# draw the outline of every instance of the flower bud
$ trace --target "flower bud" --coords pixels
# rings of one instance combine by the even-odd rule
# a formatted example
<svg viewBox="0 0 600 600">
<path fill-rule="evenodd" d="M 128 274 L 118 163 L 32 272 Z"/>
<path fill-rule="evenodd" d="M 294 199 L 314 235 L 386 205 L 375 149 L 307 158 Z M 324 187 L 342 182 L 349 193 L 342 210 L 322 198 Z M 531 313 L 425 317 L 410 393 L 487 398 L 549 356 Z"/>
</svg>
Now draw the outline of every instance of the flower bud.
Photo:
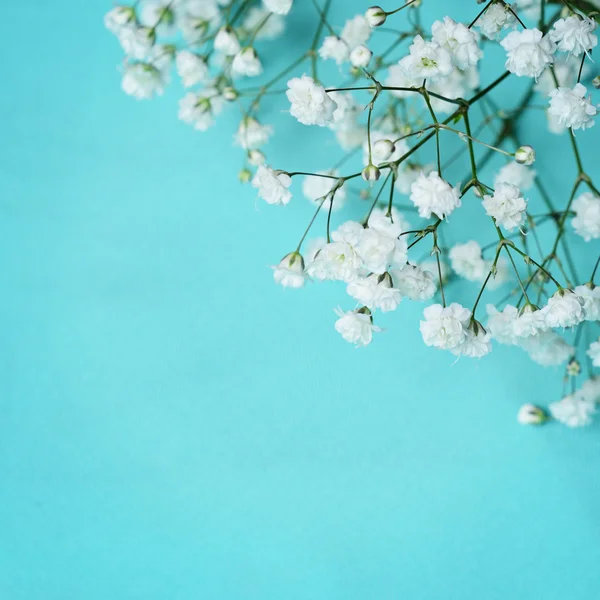
<svg viewBox="0 0 600 600">
<path fill-rule="evenodd" d="M 273 266 L 275 282 L 285 287 L 298 288 L 303 287 L 307 278 L 305 272 L 305 263 L 303 258 L 299 252 L 295 251 L 288 254 L 284 257 L 277 266 Z"/>
<path fill-rule="evenodd" d="M 372 57 L 372 53 L 365 45 L 360 45 L 354 48 L 350 54 L 350 61 L 353 66 L 359 68 L 365 68 L 369 63 Z"/>
<path fill-rule="evenodd" d="M 387 14 L 381 7 L 377 6 L 373 6 L 366 10 L 365 17 L 370 27 L 374 28 L 382 25 L 386 20 Z"/>
<path fill-rule="evenodd" d="M 372 149 L 374 154 L 377 156 L 378 161 L 382 162 L 386 161 L 391 157 L 395 150 L 395 146 L 393 142 L 388 139 L 382 139 L 375 142 Z"/>
<path fill-rule="evenodd" d="M 228 86 L 228 87 L 223 88 L 222 93 L 223 98 L 228 101 L 235 101 L 239 96 L 238 92 L 232 87 Z"/>
<path fill-rule="evenodd" d="M 248 160 L 251 165 L 255 166 L 259 166 L 265 164 L 266 160 L 265 156 L 260 150 L 254 149 L 248 152 Z"/>
<path fill-rule="evenodd" d="M 592 80 L 592 84 L 596 89 L 600 89 L 600 75 L 598 75 Z"/>
<path fill-rule="evenodd" d="M 548 417 L 544 410 L 531 404 L 524 404 L 519 410 L 517 417 L 518 422 L 522 424 L 533 425 L 538 425 L 544 423 L 548 418 Z"/>
<path fill-rule="evenodd" d="M 574 358 L 567 364 L 566 370 L 567 374 L 571 377 L 575 377 L 579 375 L 581 372 L 581 366 L 579 362 Z"/>
<path fill-rule="evenodd" d="M 518 148 L 515 154 L 515 158 L 516 162 L 523 165 L 528 166 L 532 165 L 535 161 L 535 150 L 530 146 L 526 145 Z"/>
<path fill-rule="evenodd" d="M 251 180 L 252 176 L 252 172 L 249 169 L 245 168 L 241 170 L 240 171 L 238 175 L 239 181 L 242 183 L 247 183 Z"/>
<path fill-rule="evenodd" d="M 362 174 L 362 178 L 366 181 L 372 183 L 376 181 L 380 178 L 381 173 L 379 169 L 373 164 L 369 164 L 363 169 Z"/>
</svg>

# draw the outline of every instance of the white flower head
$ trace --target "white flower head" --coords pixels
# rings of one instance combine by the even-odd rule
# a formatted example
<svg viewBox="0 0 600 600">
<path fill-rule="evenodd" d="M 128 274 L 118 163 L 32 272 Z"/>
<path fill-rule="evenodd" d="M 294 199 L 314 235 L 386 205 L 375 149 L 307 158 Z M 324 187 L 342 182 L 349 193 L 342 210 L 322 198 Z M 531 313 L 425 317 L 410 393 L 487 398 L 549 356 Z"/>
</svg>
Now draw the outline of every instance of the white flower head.
<svg viewBox="0 0 600 600">
<path fill-rule="evenodd" d="M 269 204 L 277 204 L 286 205 L 290 200 L 292 195 L 288 188 L 291 186 L 292 180 L 290 176 L 286 173 L 281 171 L 276 171 L 266 165 L 260 165 L 252 181 L 252 186 L 258 189 L 258 195 L 262 198 Z"/>
<path fill-rule="evenodd" d="M 546 305 L 542 310 L 546 322 L 549 327 L 560 327 L 565 328 L 577 325 L 584 320 L 585 316 L 583 309 L 583 301 L 572 290 L 559 290 L 549 299 Z"/>
<path fill-rule="evenodd" d="M 522 339 L 519 344 L 522 348 L 526 350 L 530 358 L 535 362 L 543 366 L 554 366 L 562 364 L 568 360 L 572 355 L 574 348 L 565 341 L 562 337 L 552 330 L 547 330 L 535 335 Z"/>
<path fill-rule="evenodd" d="M 515 324 L 519 315 L 518 309 L 514 306 L 510 305 L 506 305 L 502 311 L 498 311 L 494 305 L 488 304 L 486 308 L 488 316 L 487 328 L 492 338 L 502 344 L 511 345 L 517 344 L 517 337 L 515 333 Z"/>
<path fill-rule="evenodd" d="M 123 27 L 118 33 L 118 38 L 124 51 L 128 58 L 140 60 L 146 59 L 149 55 L 156 41 L 156 35 L 155 30 L 148 27 L 141 26 Z"/>
<path fill-rule="evenodd" d="M 373 326 L 372 317 L 368 309 L 363 309 L 356 311 L 351 311 L 345 312 L 338 309 L 335 311 L 339 318 L 335 324 L 336 331 L 347 341 L 353 344 L 357 347 L 362 347 L 370 344 L 372 340 L 373 332 L 381 331 L 379 327 Z"/>
<path fill-rule="evenodd" d="M 575 213 L 572 223 L 576 233 L 583 237 L 586 242 L 600 237 L 600 197 L 590 192 L 584 192 L 573 201 L 572 208 Z"/>
<path fill-rule="evenodd" d="M 394 287 L 400 291 L 401 295 L 417 301 L 423 301 L 431 299 L 437 290 L 436 281 L 434 274 L 417 265 L 406 264 L 402 268 L 390 270 L 391 275 Z"/>
<path fill-rule="evenodd" d="M 315 125 L 324 126 L 331 122 L 336 108 L 336 104 L 329 96 L 325 90 L 321 85 L 315 83 L 313 79 L 306 74 L 299 78 L 294 78 L 288 81 L 288 89 L 286 93 L 287 97 L 291 104 L 290 113 L 293 116 L 301 123 L 307 125 Z"/>
<path fill-rule="evenodd" d="M 495 39 L 502 30 L 508 28 L 514 28 L 517 22 L 513 14 L 510 9 L 510 5 L 497 2 L 492 4 L 487 8 L 482 16 L 476 21 L 476 25 L 480 28 L 483 35 L 490 39 Z"/>
<path fill-rule="evenodd" d="M 235 143 L 246 150 L 253 150 L 262 146 L 266 143 L 273 132 L 272 126 L 260 124 L 257 120 L 252 117 L 246 117 L 241 121 L 235 136 Z"/>
<path fill-rule="evenodd" d="M 217 33 L 214 40 L 214 49 L 220 52 L 227 56 L 235 56 L 240 50 L 240 44 L 233 30 L 227 27 L 222 27 Z"/>
<path fill-rule="evenodd" d="M 590 128 L 594 126 L 595 122 L 592 117 L 596 116 L 597 112 L 596 106 L 591 103 L 590 96 L 586 97 L 587 92 L 587 88 L 578 82 L 572 89 L 563 87 L 553 90 L 550 94 L 550 102 L 548 113 L 556 118 L 558 123 L 562 126 L 573 130 Z"/>
<path fill-rule="evenodd" d="M 600 287 L 599 287 L 589 283 L 584 285 L 580 285 L 574 288 L 574 292 L 582 302 L 586 321 L 600 321 Z"/>
<path fill-rule="evenodd" d="M 474 30 L 461 23 L 456 22 L 447 16 L 441 21 L 435 21 L 432 26 L 432 40 L 450 52 L 454 63 L 458 68 L 463 70 L 469 67 L 476 65 L 483 55 L 478 43 L 478 36 Z"/>
<path fill-rule="evenodd" d="M 263 0 L 263 3 L 266 9 L 271 12 L 280 15 L 285 15 L 289 13 L 292 7 L 293 0 Z"/>
<path fill-rule="evenodd" d="M 480 358 L 491 352 L 491 336 L 477 321 L 471 321 L 465 332 L 465 338 L 462 343 L 450 349 L 450 351 L 457 356 L 464 356 L 472 358 Z"/>
<path fill-rule="evenodd" d="M 536 170 L 526 166 L 515 161 L 513 161 L 503 166 L 498 172 L 494 181 L 494 189 L 501 183 L 509 183 L 519 188 L 520 190 L 525 191 L 529 190 L 533 186 L 536 174 Z"/>
<path fill-rule="evenodd" d="M 518 76 L 524 76 L 538 78 L 547 66 L 553 63 L 554 57 L 555 45 L 548 36 L 544 36 L 540 30 L 534 28 L 510 32 L 500 43 L 507 52 L 506 69 Z"/>
<path fill-rule="evenodd" d="M 596 20 L 585 17 L 581 17 L 578 15 L 572 15 L 565 19 L 561 18 L 554 23 L 553 28 L 549 33 L 549 37 L 557 44 L 557 49 L 575 56 L 580 56 L 583 52 L 587 53 L 597 46 L 598 42 L 597 36 L 593 33 L 596 28 Z"/>
<path fill-rule="evenodd" d="M 288 254 L 282 259 L 278 265 L 272 267 L 274 279 L 276 283 L 284 287 L 297 288 L 303 287 L 306 281 L 305 266 L 303 257 L 296 251 Z"/>
<path fill-rule="evenodd" d="M 487 215 L 493 217 L 497 226 L 502 227 L 508 231 L 511 231 L 522 226 L 525 221 L 527 205 L 526 201 L 522 196 L 518 187 L 509 183 L 499 183 L 496 187 L 493 195 L 484 195 L 482 203 Z"/>
<path fill-rule="evenodd" d="M 209 74 L 208 67 L 204 59 L 196 54 L 187 50 L 183 50 L 176 53 L 176 65 L 177 71 L 182 80 L 183 86 L 187 88 L 207 80 Z"/>
<path fill-rule="evenodd" d="M 600 367 L 600 341 L 597 340 L 591 343 L 586 353 L 592 360 L 592 364 L 596 367 Z"/>
<path fill-rule="evenodd" d="M 486 262 L 482 257 L 482 250 L 479 244 L 475 241 L 470 241 L 466 243 L 454 245 L 450 250 L 449 255 L 451 266 L 456 274 L 470 281 L 481 281 L 486 277 L 489 270 Z"/>
<path fill-rule="evenodd" d="M 186 123 L 194 126 L 197 130 L 204 131 L 214 124 L 214 117 L 220 113 L 224 105 L 224 101 L 215 88 L 207 87 L 196 93 L 190 92 L 181 99 L 179 103 L 179 118 Z"/>
<path fill-rule="evenodd" d="M 116 6 L 107 13 L 104 18 L 104 23 L 107 29 L 116 35 L 125 27 L 132 26 L 135 22 L 136 18 L 135 9 L 131 6 L 120 5 Z"/>
<path fill-rule="evenodd" d="M 402 298 L 400 291 L 393 287 L 391 276 L 387 273 L 380 275 L 374 273 L 365 278 L 359 278 L 354 281 L 349 283 L 347 287 L 347 293 L 361 304 L 372 310 L 379 309 L 383 312 L 387 312 L 395 310 L 399 304 Z"/>
<path fill-rule="evenodd" d="M 420 323 L 420 330 L 424 341 L 426 345 L 444 349 L 452 349 L 457 347 L 464 342 L 467 336 L 467 330 L 471 317 L 471 312 L 457 303 L 453 303 L 444 308 L 441 304 L 435 304 L 427 307 L 424 311 L 424 319 Z"/>
<path fill-rule="evenodd" d="M 368 65 L 373 55 L 372 51 L 363 44 L 357 46 L 351 51 L 350 56 L 350 61 L 353 66 L 357 68 L 366 68 Z"/>
<path fill-rule="evenodd" d="M 310 276 L 320 280 L 338 280 L 348 283 L 355 280 L 359 277 L 359 272 L 362 266 L 362 261 L 351 244 L 344 241 L 336 241 L 325 244 L 316 254 L 312 262 L 307 265 L 307 271 Z"/>
<path fill-rule="evenodd" d="M 232 63 L 232 74 L 241 76 L 254 77 L 259 75 L 263 72 L 263 68 L 257 53 L 253 47 L 247 47 L 239 51 L 235 56 Z"/>
<path fill-rule="evenodd" d="M 429 79 L 429 80 L 449 75 L 453 71 L 452 55 L 449 51 L 433 41 L 425 41 L 420 35 L 416 35 L 409 49 L 410 55 L 402 59 L 401 63 L 411 78 Z"/>
<path fill-rule="evenodd" d="M 557 402 L 551 403 L 548 407 L 553 418 L 562 423 L 570 427 L 577 427 L 589 425 L 592 420 L 592 416 L 596 410 L 595 404 L 588 401 L 578 393 L 568 396 Z"/>
<path fill-rule="evenodd" d="M 443 219 L 450 215 L 455 209 L 461 205 L 459 186 L 453 187 L 441 177 L 435 170 L 427 175 L 421 173 L 411 187 L 411 192 L 410 199 L 417 208 L 420 217 L 430 218 L 433 213 L 441 219 Z"/>
<path fill-rule="evenodd" d="M 137 99 L 148 99 L 156 95 L 160 95 L 164 92 L 165 82 L 164 74 L 158 68 L 153 65 L 148 63 L 139 62 L 137 63 L 130 63 L 125 66 L 122 79 L 122 88 L 125 93 L 132 96 Z"/>
</svg>

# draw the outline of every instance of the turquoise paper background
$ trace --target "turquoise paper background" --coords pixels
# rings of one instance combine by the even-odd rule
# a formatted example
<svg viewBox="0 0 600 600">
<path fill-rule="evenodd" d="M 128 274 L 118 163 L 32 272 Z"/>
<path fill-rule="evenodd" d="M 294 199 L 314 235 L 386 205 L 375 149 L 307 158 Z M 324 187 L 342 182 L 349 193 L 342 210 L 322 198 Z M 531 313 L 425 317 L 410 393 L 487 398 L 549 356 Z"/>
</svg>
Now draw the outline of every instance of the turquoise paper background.
<svg viewBox="0 0 600 600">
<path fill-rule="evenodd" d="M 208 134 L 197 133 L 176 120 L 178 88 L 153 102 L 137 103 L 119 90 L 120 47 L 101 23 L 110 2 L 35 1 L 3 3 L 0 36 L 2 63 L 0 173 L 0 599 L 5 600 L 398 600 L 587 600 L 600 596 L 600 433 L 598 425 L 575 431 L 553 424 L 536 430 L 516 425 L 516 411 L 525 400 L 545 404 L 559 396 L 561 371 L 533 366 L 518 349 L 499 348 L 482 361 L 459 360 L 423 346 L 417 326 L 422 306 L 405 302 L 370 348 L 356 351 L 335 333 L 333 308 L 345 300 L 341 287 L 313 285 L 298 293 L 274 286 L 269 266 L 292 248 L 312 211 L 295 184 L 296 199 L 285 209 L 267 206 L 235 180 L 240 154 L 230 146 L 238 115 L 234 109 Z M 310 147 L 310 133 L 277 109 L 272 118 L 289 136 L 270 147 L 281 168 L 327 168 L 327 146 Z M 565 152 L 565 172 L 547 173 L 550 189 L 567 189 L 573 169 L 570 152 Z M 537 165 L 541 172 L 565 142 L 552 137 Z M 526 121 L 532 139 L 549 140 L 537 115 Z M 597 131 L 580 134 L 589 165 Z M 432 2 L 430 15 L 446 11 L 449 3 Z M 361 11 L 366 3 L 352 0 L 345 14 Z M 495 96 L 511 102 L 511 83 Z"/>
</svg>

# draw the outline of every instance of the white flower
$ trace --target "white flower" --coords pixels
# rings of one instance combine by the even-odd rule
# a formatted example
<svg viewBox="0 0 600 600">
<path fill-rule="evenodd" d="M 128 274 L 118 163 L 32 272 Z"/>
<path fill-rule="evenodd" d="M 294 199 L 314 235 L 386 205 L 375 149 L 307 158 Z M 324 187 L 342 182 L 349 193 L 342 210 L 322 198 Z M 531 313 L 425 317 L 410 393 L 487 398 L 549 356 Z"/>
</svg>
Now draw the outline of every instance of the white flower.
<svg viewBox="0 0 600 600">
<path fill-rule="evenodd" d="M 284 287 L 299 288 L 304 286 L 306 280 L 306 276 L 304 270 L 304 261 L 301 255 L 297 252 L 293 252 L 288 254 L 282 259 L 278 265 L 272 267 L 274 271 L 274 281 Z"/>
<path fill-rule="evenodd" d="M 456 347 L 463 343 L 467 336 L 466 332 L 471 316 L 471 312 L 457 303 L 453 303 L 446 307 L 439 304 L 435 304 L 427 307 L 424 311 L 424 316 L 425 320 L 420 322 L 420 330 L 425 344 L 429 346 L 434 346 L 443 349 L 451 349 Z"/>
<path fill-rule="evenodd" d="M 351 19 L 347 20 L 343 28 L 340 36 L 347 44 L 350 50 L 352 50 L 358 46 L 363 45 L 370 39 L 371 31 L 367 18 L 363 15 L 357 15 Z"/>
<path fill-rule="evenodd" d="M 337 242 L 345 242 L 349 244 L 353 247 L 357 245 L 362 235 L 364 227 L 360 222 L 350 220 L 345 222 L 336 229 L 331 235 L 332 239 Z"/>
<path fill-rule="evenodd" d="M 243 29 L 251 35 L 255 34 L 255 40 L 268 39 L 274 39 L 280 36 L 285 31 L 285 19 L 280 15 L 270 13 L 261 7 L 257 6 L 251 6 L 247 12 L 243 22 Z M 269 19 L 265 18 L 270 14 Z"/>
<path fill-rule="evenodd" d="M 348 294 L 362 304 L 373 310 L 378 308 L 383 312 L 387 312 L 395 310 L 399 304 L 402 298 L 399 290 L 393 287 L 390 275 L 386 273 L 385 275 L 372 274 L 365 278 L 359 278 L 348 284 L 347 289 Z"/>
<path fill-rule="evenodd" d="M 336 175 L 335 172 L 330 171 L 328 172 L 319 172 L 319 174 L 325 175 L 329 175 L 330 177 L 323 177 L 312 175 L 304 177 L 302 188 L 303 193 L 307 199 L 316 204 L 320 204 L 324 197 L 328 196 L 323 205 L 323 210 L 329 210 L 332 200 L 329 192 L 338 185 L 338 180 L 331 177 Z M 339 187 L 336 191 L 333 200 L 333 205 L 332 210 L 337 210 L 343 206 L 346 198 L 346 192 L 343 187 Z"/>
<path fill-rule="evenodd" d="M 176 65 L 177 71 L 182 80 L 183 86 L 187 88 L 197 84 L 206 80 L 209 74 L 208 67 L 203 58 L 187 50 L 177 52 L 176 58 Z"/>
<path fill-rule="evenodd" d="M 431 272 L 427 271 L 419 266 L 407 264 L 399 269 L 392 269 L 390 272 L 394 287 L 398 289 L 401 295 L 409 298 L 413 300 L 422 301 L 431 299 L 434 295 L 437 289 L 434 276 Z"/>
<path fill-rule="evenodd" d="M 355 249 L 358 254 L 363 261 L 363 265 L 368 271 L 379 274 L 385 273 L 392 262 L 395 249 L 395 245 L 394 240 L 374 229 L 368 228 L 363 229 Z"/>
<path fill-rule="evenodd" d="M 527 206 L 527 202 L 522 196 L 518 187 L 509 183 L 498 183 L 492 196 L 488 195 L 484 195 L 482 203 L 487 215 L 493 217 L 497 226 L 503 227 L 508 231 L 521 227 L 525 221 L 525 213 Z"/>
<path fill-rule="evenodd" d="M 545 412 L 541 409 L 532 404 L 524 404 L 519 410 L 517 415 L 517 419 L 520 424 L 532 425 L 536 425 L 544 423 L 547 419 Z"/>
<path fill-rule="evenodd" d="M 513 185 L 522 190 L 528 190 L 533 186 L 536 174 L 535 170 L 522 164 L 513 161 L 513 162 L 508 163 L 501 168 L 495 178 L 494 183 L 495 189 L 501 183 L 508 183 Z"/>
<path fill-rule="evenodd" d="M 252 117 L 246 117 L 241 121 L 235 136 L 235 140 L 236 144 L 247 150 L 258 148 L 266 143 L 273 132 L 272 126 L 260 124 L 257 120 Z"/>
<path fill-rule="evenodd" d="M 542 310 L 546 323 L 550 327 L 571 327 L 577 325 L 584 320 L 585 315 L 583 310 L 582 301 L 573 291 L 567 290 L 559 290 L 549 299 L 546 305 Z"/>
<path fill-rule="evenodd" d="M 296 118 L 300 123 L 307 125 L 315 125 L 324 126 L 332 121 L 334 112 L 336 109 L 336 103 L 330 98 L 321 85 L 315 83 L 311 77 L 304 75 L 300 78 L 294 78 L 288 81 L 288 89 L 286 93 L 287 97 L 291 104 L 290 114 Z"/>
<path fill-rule="evenodd" d="M 366 346 L 371 343 L 373 332 L 381 331 L 379 328 L 373 325 L 370 313 L 355 311 L 344 312 L 339 309 L 335 312 L 340 318 L 336 321 L 335 326 L 336 331 L 347 341 L 354 344 L 358 347 Z"/>
<path fill-rule="evenodd" d="M 155 32 L 152 28 L 135 26 L 122 28 L 118 33 L 118 38 L 125 53 L 129 58 L 141 60 L 147 58 L 156 40 Z"/>
<path fill-rule="evenodd" d="M 582 302 L 586 321 L 600 321 L 600 287 L 590 284 L 586 284 L 584 285 L 580 285 L 574 288 L 574 292 Z"/>
<path fill-rule="evenodd" d="M 291 9 L 294 0 L 263 0 L 263 4 L 267 10 L 276 14 L 283 15 L 288 14 Z"/>
<path fill-rule="evenodd" d="M 214 124 L 214 117 L 220 113 L 225 102 L 214 88 L 208 87 L 197 93 L 190 92 L 179 101 L 179 118 L 186 123 L 193 125 L 196 130 L 204 131 Z"/>
<path fill-rule="evenodd" d="M 548 330 L 532 336 L 525 338 L 520 341 L 520 346 L 525 349 L 533 361 L 543 366 L 554 366 L 562 364 L 569 359 L 574 350 L 562 337 L 552 330 Z"/>
<path fill-rule="evenodd" d="M 269 204 L 280 204 L 285 205 L 290 201 L 292 194 L 288 189 L 291 185 L 292 181 L 291 177 L 286 173 L 281 171 L 276 171 L 265 165 L 260 165 L 252 181 L 252 186 L 258 189 L 258 195 L 262 198 Z"/>
<path fill-rule="evenodd" d="M 553 63 L 554 57 L 555 45 L 548 36 L 544 36 L 540 30 L 534 28 L 509 33 L 500 43 L 507 52 L 506 69 L 518 76 L 524 76 L 538 78 L 547 66 Z"/>
<path fill-rule="evenodd" d="M 572 224 L 577 234 L 583 237 L 586 242 L 600 237 L 600 197 L 596 196 L 590 192 L 584 192 L 572 202 L 572 208 L 576 215 L 572 220 Z"/>
<path fill-rule="evenodd" d="M 458 23 L 446 16 L 443 21 L 435 21 L 432 26 L 432 40 L 450 52 L 456 66 L 460 69 L 465 69 L 471 66 L 475 66 L 484 54 L 478 44 L 477 34 L 462 23 Z"/>
<path fill-rule="evenodd" d="M 422 83 L 422 79 L 420 79 L 409 71 L 411 61 L 410 57 L 406 57 L 397 64 L 390 66 L 388 70 L 388 76 L 385 82 L 385 87 L 410 88 L 418 88 Z M 400 98 L 407 98 L 412 97 L 416 94 L 410 91 L 402 90 L 389 90 L 390 95 Z"/>
<path fill-rule="evenodd" d="M 135 10 L 132 6 L 119 5 L 110 10 L 104 17 L 104 23 L 107 29 L 116 35 L 125 27 L 133 25 L 136 19 Z"/>
<path fill-rule="evenodd" d="M 345 41 L 339 37 L 334 35 L 330 35 L 325 37 L 321 46 L 318 51 L 320 57 L 324 60 L 333 59 L 339 65 L 348 59 L 350 50 Z"/>
<path fill-rule="evenodd" d="M 519 312 L 517 308 L 511 305 L 506 305 L 500 313 L 493 304 L 488 304 L 486 308 L 488 316 L 487 328 L 492 338 L 502 344 L 513 345 L 517 343 L 517 337 L 515 333 L 515 324 L 518 318 Z"/>
<path fill-rule="evenodd" d="M 481 281 L 486 277 L 489 270 L 486 262 L 482 257 L 482 251 L 480 245 L 475 241 L 470 241 L 463 244 L 457 244 L 450 249 L 449 256 L 452 268 L 458 275 L 470 281 Z"/>
<path fill-rule="evenodd" d="M 480 358 L 491 352 L 491 336 L 480 325 L 473 322 L 465 331 L 465 339 L 457 346 L 450 349 L 452 353 L 458 356 L 464 356 L 472 358 Z"/>
<path fill-rule="evenodd" d="M 487 38 L 492 39 L 496 38 L 499 32 L 503 29 L 516 26 L 516 20 L 509 7 L 511 5 L 504 5 L 498 2 L 491 4 L 480 18 L 476 21 L 476 25 L 480 27 L 482 32 Z"/>
<path fill-rule="evenodd" d="M 432 41 L 426 42 L 420 35 L 416 35 L 409 49 L 410 55 L 402 59 L 401 63 L 410 77 L 417 77 L 423 79 L 433 79 L 448 75 L 453 71 L 452 56 L 449 51 Z"/>
<path fill-rule="evenodd" d="M 246 47 L 236 54 L 232 63 L 232 72 L 234 75 L 238 75 L 250 77 L 254 77 L 259 75 L 263 72 L 263 68 L 255 49 L 251 47 Z"/>
<path fill-rule="evenodd" d="M 226 27 L 222 27 L 216 34 L 214 42 L 214 49 L 228 56 L 235 56 L 240 50 L 240 44 L 234 32 L 230 29 Z"/>
<path fill-rule="evenodd" d="M 528 145 L 524 145 L 519 147 L 515 152 L 515 161 L 520 164 L 527 166 L 531 166 L 535 162 L 536 154 L 534 148 Z"/>
<path fill-rule="evenodd" d="M 122 84 L 122 88 L 125 93 L 139 99 L 148 99 L 155 95 L 161 95 L 164 91 L 165 82 L 163 74 L 159 69 L 152 65 L 147 63 L 130 63 L 125 66 L 123 73 Z"/>
<path fill-rule="evenodd" d="M 578 82 L 572 89 L 563 87 L 553 90 L 550 94 L 550 105 L 548 110 L 549 114 L 557 118 L 558 123 L 573 130 L 580 129 L 585 129 L 594 126 L 595 122 L 592 118 L 597 114 L 597 107 L 591 104 L 590 96 L 586 98 L 587 88 Z"/>
<path fill-rule="evenodd" d="M 578 392 L 578 395 L 584 399 L 589 402 L 596 403 L 600 403 L 600 377 L 593 376 L 584 382 Z"/>
<path fill-rule="evenodd" d="M 407 195 L 410 193 L 412 185 L 422 173 L 426 175 L 436 170 L 435 164 L 428 164 L 422 165 L 413 163 L 409 163 L 398 171 L 398 177 L 396 181 L 396 187 L 400 193 Z"/>
<path fill-rule="evenodd" d="M 545 317 L 545 312 L 536 308 L 531 305 L 526 305 L 519 313 L 518 317 L 514 323 L 513 326 L 514 335 L 521 340 L 527 338 L 537 335 L 543 331 L 547 331 L 550 327 L 547 323 Z"/>
<path fill-rule="evenodd" d="M 600 367 L 600 341 L 596 341 L 591 343 L 587 351 L 587 355 L 592 359 L 593 366 Z"/>
<path fill-rule="evenodd" d="M 410 150 L 405 140 L 401 140 L 396 143 L 392 143 L 390 139 L 390 133 L 386 133 L 376 130 L 372 130 L 370 135 L 371 143 L 371 154 L 369 158 L 369 151 L 368 138 L 363 141 L 363 164 L 368 165 L 371 163 L 378 166 L 386 162 L 392 162 L 397 160 Z"/>
<path fill-rule="evenodd" d="M 359 45 L 351 51 L 350 56 L 350 61 L 353 66 L 359 68 L 363 68 L 367 67 L 372 57 L 373 53 L 365 45 Z"/>
<path fill-rule="evenodd" d="M 421 173 L 417 179 L 412 185 L 410 199 L 417 208 L 420 217 L 430 218 L 433 213 L 441 219 L 443 219 L 450 215 L 455 209 L 461 205 L 459 186 L 453 187 L 439 176 L 438 172 L 432 172 L 427 175 Z"/>
<path fill-rule="evenodd" d="M 598 44 L 597 36 L 592 33 L 596 28 L 596 24 L 595 20 L 588 18 L 583 18 L 578 15 L 573 15 L 563 19 L 558 19 L 554 24 L 553 29 L 549 32 L 549 36 L 557 45 L 557 50 L 567 52 L 575 56 L 579 56 L 584 52 L 588 53 L 591 50 Z"/>
<path fill-rule="evenodd" d="M 164 35 L 173 35 L 176 31 L 176 20 L 177 16 L 175 10 L 177 2 L 170 0 L 146 0 L 142 5 L 140 20 L 142 24 L 154 29 Z"/>
<path fill-rule="evenodd" d="M 362 261 L 352 246 L 348 242 L 342 241 L 334 241 L 323 246 L 318 252 L 311 263 L 307 265 L 307 271 L 310 276 L 320 280 L 339 280 L 348 283 L 355 280 L 359 275 L 359 270 L 362 265 Z"/>
<path fill-rule="evenodd" d="M 553 418 L 570 427 L 576 427 L 588 425 L 592 422 L 591 416 L 596 410 L 594 403 L 587 401 L 581 395 L 575 394 L 566 397 L 559 401 L 550 404 L 549 409 Z"/>
</svg>

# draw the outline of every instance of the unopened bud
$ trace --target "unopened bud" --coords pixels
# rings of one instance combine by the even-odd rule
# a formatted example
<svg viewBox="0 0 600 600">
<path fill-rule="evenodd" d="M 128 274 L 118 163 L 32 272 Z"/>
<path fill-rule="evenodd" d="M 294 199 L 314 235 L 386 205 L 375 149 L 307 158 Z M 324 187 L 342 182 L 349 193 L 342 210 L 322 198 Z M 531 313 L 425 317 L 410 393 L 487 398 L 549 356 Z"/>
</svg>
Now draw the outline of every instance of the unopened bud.
<svg viewBox="0 0 600 600">
<path fill-rule="evenodd" d="M 381 173 L 379 169 L 373 164 L 369 164 L 363 169 L 362 174 L 362 178 L 366 181 L 372 183 L 377 181 L 380 177 Z"/>
<path fill-rule="evenodd" d="M 369 63 L 372 57 L 373 53 L 364 45 L 360 45 L 354 48 L 350 54 L 350 61 L 353 66 L 359 68 L 365 68 Z"/>
<path fill-rule="evenodd" d="M 532 404 L 524 404 L 519 410 L 517 417 L 518 422 L 522 424 L 533 425 L 538 425 L 543 423 L 548 420 L 548 417 L 544 410 Z"/>
<path fill-rule="evenodd" d="M 592 84 L 596 89 L 600 89 L 600 75 L 598 75 L 592 80 Z"/>
<path fill-rule="evenodd" d="M 245 168 L 241 170 L 240 171 L 238 175 L 239 181 L 242 183 L 247 183 L 251 180 L 252 176 L 252 172 L 249 169 Z"/>
<path fill-rule="evenodd" d="M 251 165 L 255 166 L 259 166 L 265 164 L 266 159 L 264 154 L 260 150 L 254 149 L 248 152 L 248 160 Z"/>
<path fill-rule="evenodd" d="M 528 166 L 532 165 L 535 161 L 535 150 L 530 146 L 526 145 L 518 148 L 515 154 L 515 158 L 516 162 L 523 165 Z"/>
<path fill-rule="evenodd" d="M 386 22 L 387 14 L 381 7 L 377 6 L 369 7 L 365 13 L 365 17 L 370 27 L 372 28 L 380 26 Z"/>
<path fill-rule="evenodd" d="M 225 87 L 222 92 L 223 98 L 228 101 L 235 101 L 239 96 L 238 92 L 232 87 Z"/>
</svg>

